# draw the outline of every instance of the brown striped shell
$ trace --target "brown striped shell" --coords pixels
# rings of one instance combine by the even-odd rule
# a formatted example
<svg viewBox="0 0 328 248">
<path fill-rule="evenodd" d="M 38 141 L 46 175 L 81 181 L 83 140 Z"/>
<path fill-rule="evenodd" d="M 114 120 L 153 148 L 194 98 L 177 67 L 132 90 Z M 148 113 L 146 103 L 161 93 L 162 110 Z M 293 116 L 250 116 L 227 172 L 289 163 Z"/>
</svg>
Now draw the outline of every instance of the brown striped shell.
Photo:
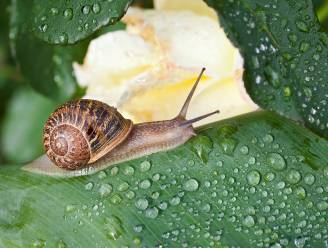
<svg viewBox="0 0 328 248">
<path fill-rule="evenodd" d="M 82 99 L 83 100 L 70 101 L 55 110 L 48 119 L 45 124 L 43 135 L 45 151 L 48 156 L 56 165 L 62 168 L 70 170 L 76 170 L 96 161 L 114 148 L 124 140 L 130 132 L 133 126 L 132 121 L 123 117 L 116 109 L 102 102 L 94 100 Z"/>
</svg>

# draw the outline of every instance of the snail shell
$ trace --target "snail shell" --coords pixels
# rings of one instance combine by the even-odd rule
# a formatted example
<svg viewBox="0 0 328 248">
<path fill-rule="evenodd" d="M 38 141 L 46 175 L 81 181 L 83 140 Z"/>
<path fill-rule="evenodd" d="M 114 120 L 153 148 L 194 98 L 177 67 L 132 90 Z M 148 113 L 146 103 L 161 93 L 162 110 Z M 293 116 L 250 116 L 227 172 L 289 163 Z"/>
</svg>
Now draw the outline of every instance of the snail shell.
<svg viewBox="0 0 328 248">
<path fill-rule="evenodd" d="M 69 101 L 54 111 L 46 122 L 43 133 L 44 145 L 47 154 L 51 161 L 61 168 L 69 170 L 76 170 L 96 161 L 124 141 L 132 129 L 133 125 L 132 121 L 123 117 L 116 109 L 102 102 L 95 100 L 83 99 L 81 100 Z"/>
</svg>

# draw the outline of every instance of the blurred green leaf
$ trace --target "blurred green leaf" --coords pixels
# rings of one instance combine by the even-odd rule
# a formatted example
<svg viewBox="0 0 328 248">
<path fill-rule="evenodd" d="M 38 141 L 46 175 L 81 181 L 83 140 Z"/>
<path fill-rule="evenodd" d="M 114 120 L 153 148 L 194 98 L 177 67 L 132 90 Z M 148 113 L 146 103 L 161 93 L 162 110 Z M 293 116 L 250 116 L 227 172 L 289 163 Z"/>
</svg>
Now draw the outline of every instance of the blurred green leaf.
<svg viewBox="0 0 328 248">
<path fill-rule="evenodd" d="M 65 179 L 57 179 L 23 172 L 18 166 L 0 166 L 0 197 L 1 201 L 0 222 L 0 246 L 6 247 L 185 247 L 255 247 L 259 244 L 263 247 L 324 247 L 328 236 L 327 224 L 328 212 L 328 159 L 327 154 L 328 142 L 307 130 L 284 118 L 269 112 L 256 112 L 209 125 L 198 132 L 198 136 L 177 149 L 158 153 L 109 168 L 95 175 Z"/>
<path fill-rule="evenodd" d="M 273 1 L 269 0 L 235 0 L 231 1 L 219 0 L 205 0 L 209 5 L 218 11 L 221 22 L 233 43 L 239 48 L 245 60 L 245 67 L 244 80 L 248 92 L 254 101 L 263 108 L 275 111 L 291 118 L 302 121 L 310 128 L 324 137 L 328 137 L 328 110 L 327 106 L 328 82 L 327 70 L 328 66 L 327 60 L 328 54 L 328 36 L 320 30 L 320 25 L 314 13 L 311 0 L 298 1 L 290 0 Z"/>
<path fill-rule="evenodd" d="M 69 1 L 63 0 L 50 0 L 46 1 L 42 0 L 33 0 L 33 28 L 37 36 L 43 40 L 52 44 L 72 44 L 90 36 L 97 30 L 104 26 L 117 22 L 124 14 L 132 1 L 133 0 L 122 0 L 100 1 L 92 2 L 85 0 L 73 0 Z"/>
<path fill-rule="evenodd" d="M 42 132 L 45 121 L 56 106 L 56 103 L 49 100 L 30 89 L 25 87 L 21 87 L 15 93 L 9 102 L 8 105 L 1 129 L 0 141 L 2 153 L 5 157 L 5 160 L 11 163 L 20 163 L 32 160 L 43 152 L 42 141 Z"/>
</svg>

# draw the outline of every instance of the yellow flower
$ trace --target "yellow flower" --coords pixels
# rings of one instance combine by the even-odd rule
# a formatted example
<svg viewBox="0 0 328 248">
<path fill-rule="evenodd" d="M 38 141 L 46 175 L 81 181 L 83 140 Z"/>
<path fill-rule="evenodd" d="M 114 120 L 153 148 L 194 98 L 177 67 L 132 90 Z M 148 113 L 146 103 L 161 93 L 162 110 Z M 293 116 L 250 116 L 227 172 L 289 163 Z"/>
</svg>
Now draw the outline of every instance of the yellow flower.
<svg viewBox="0 0 328 248">
<path fill-rule="evenodd" d="M 167 1 L 155 1 L 155 6 L 160 9 L 148 10 L 130 8 L 122 20 L 127 24 L 126 30 L 111 32 L 99 37 L 91 42 L 86 56 L 83 65 L 74 64 L 75 73 L 80 84 L 88 87 L 86 98 L 98 99 L 118 108 L 125 117 L 130 118 L 135 122 L 142 122 L 172 118 L 177 114 L 202 67 L 206 67 L 205 75 L 202 79 L 190 106 L 189 118 L 201 115 L 220 108 L 221 114 L 202 121 L 202 124 L 251 111 L 257 108 L 247 95 L 242 83 L 243 61 L 238 51 L 227 38 L 223 30 L 220 26 L 213 10 L 204 5 L 197 8 L 197 2 L 203 4 L 201 0 L 190 1 L 190 10 L 182 10 L 176 1 L 165 0 Z M 188 6 L 189 0 L 185 1 L 184 7 Z"/>
</svg>

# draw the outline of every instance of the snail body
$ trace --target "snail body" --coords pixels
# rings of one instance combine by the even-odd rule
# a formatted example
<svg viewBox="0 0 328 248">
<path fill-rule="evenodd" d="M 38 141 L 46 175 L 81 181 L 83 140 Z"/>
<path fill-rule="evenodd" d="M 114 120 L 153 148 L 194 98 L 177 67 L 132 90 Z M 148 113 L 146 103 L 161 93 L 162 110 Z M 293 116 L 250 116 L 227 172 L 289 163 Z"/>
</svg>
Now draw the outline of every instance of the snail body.
<svg viewBox="0 0 328 248">
<path fill-rule="evenodd" d="M 45 124 L 44 133 L 44 145 L 47 156 L 42 156 L 31 163 L 23 167 L 24 170 L 45 175 L 61 177 L 70 177 L 91 174 L 115 164 L 128 160 L 133 159 L 156 152 L 173 148 L 183 144 L 192 137 L 196 135 L 191 124 L 218 112 L 216 111 L 190 120 L 186 120 L 186 115 L 190 101 L 198 83 L 205 69 L 203 69 L 188 96 L 179 114 L 174 118 L 170 120 L 133 124 L 131 120 L 124 118 L 116 109 L 96 100 L 88 100 L 86 99 L 68 102 L 54 111 Z"/>
</svg>

